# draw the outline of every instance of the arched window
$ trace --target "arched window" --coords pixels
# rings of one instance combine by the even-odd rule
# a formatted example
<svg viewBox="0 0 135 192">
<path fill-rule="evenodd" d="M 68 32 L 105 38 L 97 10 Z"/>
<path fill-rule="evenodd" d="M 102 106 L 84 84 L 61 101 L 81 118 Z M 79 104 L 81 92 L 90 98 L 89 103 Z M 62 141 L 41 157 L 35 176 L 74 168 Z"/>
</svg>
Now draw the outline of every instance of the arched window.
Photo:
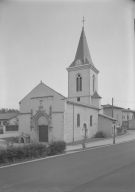
<svg viewBox="0 0 135 192">
<path fill-rule="evenodd" d="M 93 75 L 93 94 L 95 91 L 95 75 Z"/>
<path fill-rule="evenodd" d="M 81 126 L 80 125 L 80 114 L 77 114 L 77 127 Z"/>
<path fill-rule="evenodd" d="M 76 80 L 76 91 L 82 91 L 82 78 L 80 74 L 78 74 Z"/>
</svg>

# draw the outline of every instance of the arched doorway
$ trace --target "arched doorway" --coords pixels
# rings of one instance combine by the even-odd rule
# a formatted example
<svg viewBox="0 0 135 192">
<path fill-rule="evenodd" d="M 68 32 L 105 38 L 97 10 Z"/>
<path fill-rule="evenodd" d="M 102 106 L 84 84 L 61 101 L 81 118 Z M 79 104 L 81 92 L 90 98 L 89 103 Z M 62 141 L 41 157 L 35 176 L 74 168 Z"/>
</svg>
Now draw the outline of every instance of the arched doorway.
<svg viewBox="0 0 135 192">
<path fill-rule="evenodd" d="M 88 134 L 87 125 L 85 122 L 83 125 L 83 138 L 87 138 Z"/>
<path fill-rule="evenodd" d="M 24 143 L 24 138 L 22 136 L 20 142 L 23 143 Z"/>
<path fill-rule="evenodd" d="M 38 118 L 38 123 L 37 123 L 39 130 L 39 142 L 48 142 L 48 121 L 46 117 L 46 116 L 43 115 Z"/>
</svg>

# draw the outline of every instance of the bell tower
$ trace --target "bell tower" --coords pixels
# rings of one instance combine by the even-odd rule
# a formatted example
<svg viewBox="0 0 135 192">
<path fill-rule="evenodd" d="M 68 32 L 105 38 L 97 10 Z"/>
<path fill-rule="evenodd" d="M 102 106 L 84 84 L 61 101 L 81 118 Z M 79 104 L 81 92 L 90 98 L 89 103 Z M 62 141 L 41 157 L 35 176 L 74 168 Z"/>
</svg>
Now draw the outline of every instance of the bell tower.
<svg viewBox="0 0 135 192">
<path fill-rule="evenodd" d="M 73 61 L 69 67 L 67 68 L 68 74 L 68 99 L 75 102 L 80 102 L 88 105 L 92 105 L 92 100 L 95 92 L 98 93 L 98 74 L 99 72 L 94 65 L 92 61 L 88 46 L 85 34 L 84 27 L 84 17 L 83 20 L 83 25 L 80 38 L 77 49 L 75 57 Z"/>
</svg>

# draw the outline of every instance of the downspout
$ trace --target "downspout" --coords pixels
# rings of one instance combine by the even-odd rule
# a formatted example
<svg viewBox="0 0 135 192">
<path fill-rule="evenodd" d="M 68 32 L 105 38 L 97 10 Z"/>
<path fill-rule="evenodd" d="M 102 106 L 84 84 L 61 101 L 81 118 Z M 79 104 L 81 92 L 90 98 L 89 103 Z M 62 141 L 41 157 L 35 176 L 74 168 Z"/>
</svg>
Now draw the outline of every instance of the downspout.
<svg viewBox="0 0 135 192">
<path fill-rule="evenodd" d="M 73 105 L 73 143 L 74 141 L 74 103 Z"/>
</svg>

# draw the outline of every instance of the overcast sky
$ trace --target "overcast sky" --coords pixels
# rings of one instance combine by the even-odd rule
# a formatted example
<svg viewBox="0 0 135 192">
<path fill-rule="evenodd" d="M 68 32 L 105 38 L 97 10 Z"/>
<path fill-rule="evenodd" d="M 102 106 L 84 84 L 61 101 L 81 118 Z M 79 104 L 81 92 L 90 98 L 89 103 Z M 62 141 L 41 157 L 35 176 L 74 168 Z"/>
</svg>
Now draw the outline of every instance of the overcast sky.
<svg viewBox="0 0 135 192">
<path fill-rule="evenodd" d="M 27 1 L 22 1 L 18 0 L 14 1 L 0 1 L 0 108 L 19 108 L 19 101 L 35 87 L 39 84 L 41 80 L 50 87 L 67 97 L 68 93 L 68 75 L 66 68 L 71 64 L 74 59 L 80 36 L 82 28 L 82 19 L 84 15 L 85 21 L 84 28 L 92 60 L 95 66 L 100 72 L 98 76 L 99 79 L 98 92 L 102 99 L 102 104 L 111 103 L 111 99 L 113 96 L 116 105 L 128 108 L 135 109 L 135 79 L 134 44 L 134 30 L 133 21 L 135 10 L 134 1 L 126 0 L 102 0 L 76 1 L 44 1 L 35 1 L 31 0 Z"/>
</svg>

